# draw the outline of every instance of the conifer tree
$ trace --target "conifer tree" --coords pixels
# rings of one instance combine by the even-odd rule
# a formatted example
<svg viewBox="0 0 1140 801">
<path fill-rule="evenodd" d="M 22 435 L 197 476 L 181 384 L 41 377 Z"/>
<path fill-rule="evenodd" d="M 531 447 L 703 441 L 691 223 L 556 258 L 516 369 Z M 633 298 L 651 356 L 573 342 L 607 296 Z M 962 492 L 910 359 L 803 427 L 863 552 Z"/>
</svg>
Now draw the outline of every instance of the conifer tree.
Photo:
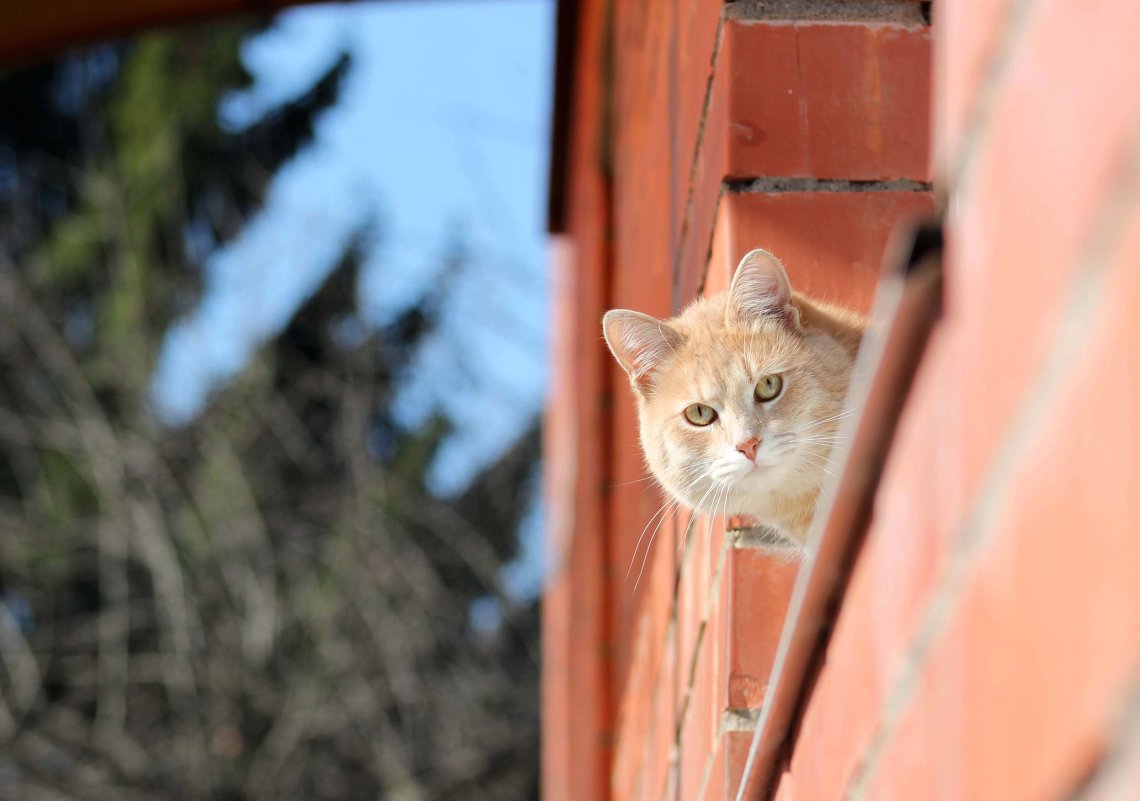
<svg viewBox="0 0 1140 801">
<path fill-rule="evenodd" d="M 276 170 L 311 144 L 316 120 L 333 105 L 352 60 L 341 57 L 307 91 L 240 131 L 219 125 L 217 108 L 226 93 L 249 84 L 238 50 L 257 27 L 230 25 L 148 34 L 130 42 L 105 45 L 0 79 L 0 365 L 0 798 L 217 799 L 499 799 L 535 797 L 537 782 L 536 604 L 511 598 L 501 587 L 501 569 L 513 556 L 539 453 L 535 427 L 455 498 L 438 498 L 427 489 L 427 472 L 451 427 L 439 413 L 410 428 L 394 415 L 392 403 L 423 342 L 436 331 L 449 282 L 441 280 L 388 324 L 370 328 L 357 309 L 358 272 L 371 231 L 360 231 L 319 289 L 194 421 L 175 430 L 156 423 L 146 395 L 162 340 L 173 320 L 197 303 L 204 262 L 258 214 Z M 471 626 L 472 604 L 491 604 L 503 619 L 490 629 Z M 462 254 L 442 253 L 450 271 L 464 270 Z"/>
</svg>

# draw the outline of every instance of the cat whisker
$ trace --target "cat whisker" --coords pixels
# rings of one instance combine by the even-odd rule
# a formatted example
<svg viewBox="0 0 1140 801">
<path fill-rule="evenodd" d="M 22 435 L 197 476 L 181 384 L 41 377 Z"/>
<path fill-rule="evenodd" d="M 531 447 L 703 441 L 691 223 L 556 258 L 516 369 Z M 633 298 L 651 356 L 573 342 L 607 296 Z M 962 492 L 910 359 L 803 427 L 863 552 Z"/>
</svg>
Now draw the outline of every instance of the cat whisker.
<svg viewBox="0 0 1140 801">
<path fill-rule="evenodd" d="M 683 549 L 688 539 L 690 533 L 696 526 L 697 516 L 691 516 L 690 520 L 683 533 L 678 544 L 677 553 L 679 555 Z"/>
<path fill-rule="evenodd" d="M 651 535 L 643 556 L 638 575 L 633 587 L 635 593 L 645 570 L 650 552 L 657 533 L 666 520 L 672 516 L 680 506 L 679 500 L 674 500 L 669 506 L 669 512 L 661 518 Z"/>
<path fill-rule="evenodd" d="M 668 515 L 669 507 L 678 505 L 680 502 L 679 497 L 671 502 L 668 501 L 661 506 L 647 522 L 637 540 L 625 578 L 627 582 L 633 566 L 637 559 L 637 555 L 640 549 L 641 544 L 649 527 L 658 516 L 664 513 L 665 517 L 660 518 L 662 523 Z M 687 483 L 681 487 L 679 494 L 685 493 L 705 477 L 704 471 L 708 466 L 706 462 L 699 462 L 689 468 L 685 475 L 688 476 L 694 473 L 698 474 Z M 651 536 L 649 543 L 646 547 L 645 557 L 647 558 L 649 550 L 652 544 L 653 536 Z M 644 557 L 643 559 L 642 571 L 644 569 Z M 660 521 L 657 526 L 660 527 Z M 635 591 L 637 586 L 635 582 Z"/>
<path fill-rule="evenodd" d="M 714 499 L 714 503 L 710 507 L 714 513 L 710 515 L 706 515 L 706 529 L 705 533 L 710 549 L 712 538 L 712 529 L 713 521 L 716 516 L 715 511 L 719 505 L 720 498 L 727 498 L 730 484 L 725 482 L 714 486 L 717 490 L 717 495 Z"/>
<path fill-rule="evenodd" d="M 627 581 L 637 557 L 642 542 L 649 527 L 658 516 L 665 512 L 670 505 L 678 501 L 667 501 L 660 506 L 658 510 L 654 513 L 644 527 L 636 543 L 627 572 L 624 579 Z"/>
<path fill-rule="evenodd" d="M 637 559 L 637 555 L 646 533 L 653 522 L 660 515 L 667 514 L 670 506 L 679 503 L 679 498 L 665 501 L 661 506 L 651 517 L 647 522 L 637 540 L 625 578 L 627 580 Z M 702 476 L 697 476 L 681 489 L 682 494 L 698 482 Z M 652 536 L 649 544 L 652 544 Z M 648 544 L 646 550 L 648 552 Z"/>
<path fill-rule="evenodd" d="M 712 557 L 711 552 L 711 545 L 712 541 L 711 530 L 710 530 L 708 539 L 710 551 L 709 555 L 710 569 L 711 567 L 711 561 Z M 728 499 L 728 492 L 726 491 L 723 497 L 724 497 L 723 503 L 727 507 Z"/>
<path fill-rule="evenodd" d="M 855 408 L 849 408 L 830 416 L 810 421 L 796 428 L 790 430 L 788 433 L 796 433 L 803 430 L 808 427 L 821 425 L 839 420 L 855 412 Z"/>
<path fill-rule="evenodd" d="M 822 444 L 823 445 L 831 445 L 838 442 L 845 442 L 850 439 L 846 437 L 839 437 L 818 435 L 799 438 L 793 440 L 789 443 L 780 443 L 788 446 Z"/>
<path fill-rule="evenodd" d="M 610 484 L 609 486 L 611 489 L 654 480 L 654 476 L 651 475 L 630 481 Z"/>
<path fill-rule="evenodd" d="M 712 504 L 708 507 L 715 513 L 721 498 L 727 499 L 731 486 L 730 482 L 724 481 L 720 481 L 713 484 L 701 499 L 701 505 L 705 504 L 705 498 L 709 497 L 709 492 L 716 490 L 716 494 L 712 499 Z M 717 516 L 713 514 L 706 519 L 711 521 L 711 518 Z M 681 547 L 678 546 L 677 553 L 681 553 Z M 689 536 L 689 532 L 685 532 L 685 537 Z M 680 544 L 684 546 L 684 538 Z M 706 534 L 712 533 L 706 530 Z"/>
<path fill-rule="evenodd" d="M 831 431 L 811 431 L 813 432 L 798 433 L 790 436 L 797 441 L 806 441 L 814 439 L 826 439 L 830 440 L 843 436 Z"/>
<path fill-rule="evenodd" d="M 802 449 L 802 453 L 806 456 L 821 460 L 827 462 L 832 462 L 835 454 L 834 449 L 818 450 L 813 450 L 809 448 Z"/>
<path fill-rule="evenodd" d="M 828 426 L 818 426 L 820 427 L 801 429 L 793 433 L 789 432 L 789 435 L 795 437 L 815 437 L 819 436 L 826 437 L 830 437 L 847 436 L 844 434 L 840 434 L 834 427 Z"/>
<path fill-rule="evenodd" d="M 727 518 L 728 508 L 729 494 L 727 490 L 722 495 L 720 499 L 720 506 L 721 514 L 717 516 L 724 518 Z M 727 520 L 725 520 L 725 524 L 727 524 Z"/>
<path fill-rule="evenodd" d="M 664 516 L 660 520 L 651 535 L 643 556 L 641 565 L 638 576 L 634 584 L 633 590 L 635 593 L 648 562 L 648 557 L 655 539 L 656 535 L 666 520 L 674 516 L 680 507 L 680 500 L 676 499 L 670 505 L 670 511 Z"/>
<path fill-rule="evenodd" d="M 838 477 L 829 468 L 832 463 L 828 460 L 816 454 L 809 453 L 804 454 L 806 463 L 816 469 L 820 470 L 833 478 Z"/>
<path fill-rule="evenodd" d="M 675 554 L 680 555 L 688 538 L 689 532 L 692 527 L 690 518 L 690 525 L 686 527 L 686 528 L 679 540 Z"/>
<path fill-rule="evenodd" d="M 705 538 L 708 543 L 708 552 L 707 556 L 710 570 L 712 565 L 712 523 L 715 519 L 717 515 L 713 515 L 708 518 L 708 525 L 705 526 Z M 730 488 L 726 483 L 724 489 L 719 498 L 727 499 Z M 713 507 L 716 511 L 716 506 Z"/>
</svg>

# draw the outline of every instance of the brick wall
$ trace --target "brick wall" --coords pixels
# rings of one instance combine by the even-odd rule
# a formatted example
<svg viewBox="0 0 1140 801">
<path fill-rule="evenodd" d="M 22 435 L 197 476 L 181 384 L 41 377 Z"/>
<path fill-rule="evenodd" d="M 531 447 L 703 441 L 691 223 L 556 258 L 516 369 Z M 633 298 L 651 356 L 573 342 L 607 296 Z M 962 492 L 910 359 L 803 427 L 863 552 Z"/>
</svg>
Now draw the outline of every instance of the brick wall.
<svg viewBox="0 0 1140 801">
<path fill-rule="evenodd" d="M 560 4 L 560 90 L 554 202 L 557 320 L 547 465 L 551 576 L 544 612 L 543 794 L 548 799 L 895 798 L 1118 798 L 1112 787 L 1140 788 L 1140 521 L 1127 506 L 1140 487 L 1136 316 L 1129 309 L 1140 288 L 1140 75 L 1132 55 L 1140 36 L 1140 6 L 1129 1 L 1068 4 L 1060 0 L 935 3 L 932 29 L 927 4 L 903 2 L 585 1 Z M 776 252 L 805 291 L 869 310 L 889 237 L 901 222 L 932 214 L 931 165 L 946 217 L 944 308 L 906 400 L 868 519 L 842 514 L 843 492 L 821 533 L 820 558 L 806 567 L 719 519 L 653 518 L 662 501 L 644 478 L 626 380 L 601 343 L 599 320 L 605 308 L 624 306 L 667 317 L 699 293 L 724 290 L 740 255 L 758 245 Z M 853 451 L 841 487 L 878 470 Z M 642 533 L 656 536 L 646 559 Z M 869 413 L 855 436 L 869 438 Z"/>
<path fill-rule="evenodd" d="M 1140 429 L 1133 413 L 1138 395 L 1135 304 L 1140 295 L 1140 80 L 1135 47 L 1140 40 L 1140 6 L 1130 2 L 1015 2 L 936 4 L 936 180 L 948 203 L 944 315 L 924 359 L 886 468 L 867 538 L 862 546 L 780 785 L 782 799 L 857 798 L 1075 799 L 1140 797 L 1140 709 L 1140 517 L 1128 507 L 1140 487 Z"/>
</svg>

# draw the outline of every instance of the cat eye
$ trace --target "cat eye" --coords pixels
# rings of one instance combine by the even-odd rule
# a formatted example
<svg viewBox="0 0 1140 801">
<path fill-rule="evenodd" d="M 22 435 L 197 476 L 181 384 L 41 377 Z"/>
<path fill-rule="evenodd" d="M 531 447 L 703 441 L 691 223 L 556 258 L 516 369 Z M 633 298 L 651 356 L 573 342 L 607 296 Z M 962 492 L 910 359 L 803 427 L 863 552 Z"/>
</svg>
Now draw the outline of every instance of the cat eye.
<svg viewBox="0 0 1140 801">
<path fill-rule="evenodd" d="M 685 418 L 692 424 L 698 426 L 706 426 L 712 423 L 716 418 L 717 412 L 705 404 L 695 403 L 685 408 L 684 413 Z"/>
<path fill-rule="evenodd" d="M 755 396 L 758 401 L 765 402 L 773 400 L 781 393 L 783 386 L 782 376 L 774 374 L 770 374 L 762 377 L 757 383 L 755 389 Z"/>
</svg>

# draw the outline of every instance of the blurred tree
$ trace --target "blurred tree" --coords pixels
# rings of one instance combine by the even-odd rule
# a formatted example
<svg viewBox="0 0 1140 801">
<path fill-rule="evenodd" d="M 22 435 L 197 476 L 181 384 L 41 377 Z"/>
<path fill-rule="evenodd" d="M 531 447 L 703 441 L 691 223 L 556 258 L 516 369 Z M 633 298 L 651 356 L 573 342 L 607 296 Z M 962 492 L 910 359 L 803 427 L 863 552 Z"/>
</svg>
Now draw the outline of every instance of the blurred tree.
<svg viewBox="0 0 1140 801">
<path fill-rule="evenodd" d="M 380 330 L 368 328 L 356 309 L 357 272 L 370 231 L 360 231 L 328 278 L 246 370 L 188 427 L 163 431 L 148 413 L 147 388 L 169 322 L 195 302 L 203 260 L 256 214 L 276 170 L 311 141 L 316 118 L 333 104 L 350 59 L 340 58 L 308 91 L 240 131 L 220 127 L 216 109 L 224 93 L 248 84 L 238 48 L 254 27 L 228 26 L 159 33 L 77 54 L 0 80 L 0 249 L 0 695 L 0 798 L 325 799 L 508 799 L 537 795 L 536 604 L 513 600 L 500 586 L 501 567 L 513 557 L 540 449 L 535 427 L 455 499 L 436 498 L 426 488 L 426 472 L 450 427 L 438 414 L 409 430 L 392 415 L 392 398 L 446 299 L 446 279 Z M 448 272 L 465 269 L 462 249 L 443 254 Z M 500 618 L 472 625 L 472 604 Z"/>
</svg>

